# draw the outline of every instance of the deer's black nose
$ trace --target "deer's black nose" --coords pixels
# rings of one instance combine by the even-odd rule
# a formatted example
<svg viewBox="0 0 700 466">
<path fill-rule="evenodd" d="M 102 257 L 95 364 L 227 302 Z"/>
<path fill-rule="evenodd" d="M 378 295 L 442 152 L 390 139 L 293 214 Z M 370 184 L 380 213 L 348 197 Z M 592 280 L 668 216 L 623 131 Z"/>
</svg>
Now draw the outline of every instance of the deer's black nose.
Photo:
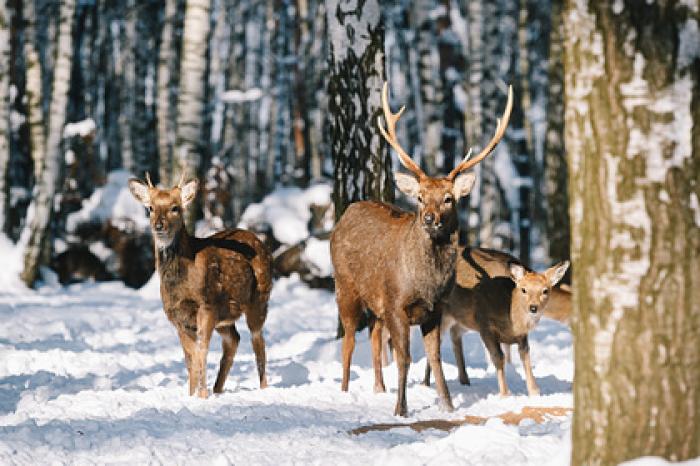
<svg viewBox="0 0 700 466">
<path fill-rule="evenodd" d="M 538 307 L 535 305 L 531 305 L 529 308 L 530 312 L 534 314 L 537 313 Z"/>
<path fill-rule="evenodd" d="M 428 226 L 434 225 L 433 224 L 435 220 L 435 215 L 431 213 L 427 213 L 424 217 L 424 223 Z"/>
<path fill-rule="evenodd" d="M 162 231 L 164 227 L 163 223 L 160 221 L 159 221 L 155 223 L 154 227 L 156 231 Z"/>
</svg>

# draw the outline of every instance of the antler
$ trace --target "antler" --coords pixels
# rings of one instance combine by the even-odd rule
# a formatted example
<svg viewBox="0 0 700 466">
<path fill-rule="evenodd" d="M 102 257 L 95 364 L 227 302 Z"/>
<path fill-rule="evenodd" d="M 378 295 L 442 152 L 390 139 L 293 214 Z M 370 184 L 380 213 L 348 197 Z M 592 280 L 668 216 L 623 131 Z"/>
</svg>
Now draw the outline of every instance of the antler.
<svg viewBox="0 0 700 466">
<path fill-rule="evenodd" d="M 179 180 L 176 186 L 177 188 L 181 188 L 183 186 L 185 178 L 185 172 L 184 168 L 181 172 L 181 175 Z"/>
<path fill-rule="evenodd" d="M 513 102 L 512 85 L 509 85 L 507 103 L 502 118 L 497 120 L 497 127 L 493 137 L 482 151 L 474 158 L 470 160 L 471 149 L 461 162 L 451 171 L 447 177 L 447 179 L 452 180 L 461 172 L 473 167 L 490 154 L 502 138 L 505 133 L 508 124 Z"/>
<path fill-rule="evenodd" d="M 145 175 L 146 181 L 148 185 L 149 188 L 154 188 L 154 186 L 151 180 L 149 172 L 146 172 Z"/>
<path fill-rule="evenodd" d="M 385 82 L 382 89 L 381 98 L 384 115 L 386 121 L 387 129 L 382 126 L 380 117 L 378 117 L 378 126 L 381 134 L 386 140 L 396 151 L 403 166 L 410 171 L 420 179 L 425 177 L 425 173 L 421 169 L 411 158 L 400 145 L 396 136 L 395 127 L 396 123 L 400 118 L 405 109 L 405 105 L 395 114 L 391 112 L 388 102 L 388 82 Z"/>
</svg>

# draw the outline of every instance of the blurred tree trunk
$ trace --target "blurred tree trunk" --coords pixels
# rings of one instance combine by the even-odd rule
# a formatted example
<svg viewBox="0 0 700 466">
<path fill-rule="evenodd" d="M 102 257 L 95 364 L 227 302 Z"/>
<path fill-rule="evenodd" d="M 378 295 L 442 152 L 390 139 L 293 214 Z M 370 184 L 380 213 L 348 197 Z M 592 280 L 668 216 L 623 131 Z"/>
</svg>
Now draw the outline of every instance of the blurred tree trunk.
<svg viewBox="0 0 700 466">
<path fill-rule="evenodd" d="M 548 94 L 546 111 L 547 123 L 543 169 L 543 181 L 542 190 L 546 199 L 546 207 L 544 211 L 546 222 L 546 234 L 548 250 L 548 254 L 551 260 L 557 262 L 570 258 L 570 238 L 567 159 L 564 143 L 564 106 L 563 31 L 564 25 L 563 6 L 560 2 L 554 1 L 551 6 L 551 27 L 549 53 L 548 84 Z"/>
<path fill-rule="evenodd" d="M 575 342 L 574 412 L 572 464 L 615 464 L 644 455 L 661 456 L 675 462 L 700 456 L 700 290 L 700 183 L 700 55 L 698 47 L 698 2 L 637 4 L 577 1 L 568 3 L 565 15 L 565 143 L 569 155 L 573 265 L 575 290 L 572 328 Z"/>
<path fill-rule="evenodd" d="M 72 56 L 72 30 L 75 8 L 75 0 L 64 0 L 61 4 L 56 49 L 57 55 L 53 66 L 52 93 L 49 109 L 46 141 L 40 141 L 46 152 L 42 170 L 38 179 L 32 204 L 29 209 L 31 216 L 28 220 L 29 228 L 24 259 L 24 269 L 20 277 L 27 285 L 32 286 L 38 277 L 39 267 L 43 259 L 42 254 L 46 248 L 50 249 L 50 234 L 49 230 L 53 209 L 53 201 L 58 187 L 63 157 L 61 146 L 63 129 L 66 121 L 68 94 L 71 78 Z"/>
<path fill-rule="evenodd" d="M 429 176 L 436 176 L 439 170 L 438 165 L 443 159 L 441 149 L 443 126 L 443 101 L 442 82 L 440 74 L 440 56 L 438 50 L 438 34 L 435 13 L 437 9 L 437 2 L 433 0 L 417 0 L 414 4 L 413 14 L 414 20 L 414 30 L 417 35 L 416 47 L 418 55 L 418 73 L 420 97 L 416 110 L 423 143 L 420 154 L 422 160 L 417 161 L 424 169 Z"/>
<path fill-rule="evenodd" d="M 185 175 L 185 179 L 191 179 L 197 176 L 203 160 L 202 128 L 205 105 L 204 101 L 207 61 L 207 44 L 210 26 L 210 0 L 187 0 L 184 22 L 180 72 L 180 82 L 177 112 L 177 132 L 175 155 L 179 165 L 179 172 Z M 188 210 L 187 220 L 188 226 L 193 226 L 194 222 L 193 208 Z"/>
<path fill-rule="evenodd" d="M 6 223 L 6 214 L 8 206 L 8 195 L 7 179 L 10 154 L 10 127 L 9 123 L 10 111 L 10 95 L 9 91 L 10 75 L 10 57 L 11 53 L 10 20 L 6 1 L 0 1 L 0 234 L 5 231 Z"/>
<path fill-rule="evenodd" d="M 334 162 L 334 182 L 333 197 L 336 219 L 340 218 L 349 204 L 356 201 L 370 199 L 380 201 L 392 202 L 394 197 L 391 159 L 377 127 L 377 119 L 382 114 L 380 95 L 385 76 L 384 49 L 384 29 L 378 0 L 355 2 L 331 0 L 326 3 L 330 51 L 329 55 L 328 114 L 330 121 L 331 151 Z M 338 323 L 338 335 L 342 336 L 342 326 Z"/>
<path fill-rule="evenodd" d="M 23 5 L 23 13 L 25 24 L 24 30 L 25 90 L 29 131 L 29 149 L 34 165 L 34 172 L 35 184 L 40 179 L 45 158 L 45 132 L 43 115 L 42 80 L 42 69 L 39 54 L 36 46 L 37 42 L 36 27 L 36 6 L 34 0 L 26 0 Z"/>
<path fill-rule="evenodd" d="M 136 38 L 136 21 L 137 13 L 135 0 L 126 0 L 122 11 L 124 16 L 123 23 L 123 30 L 120 34 L 121 47 L 117 56 L 116 71 L 119 80 L 120 110 L 118 116 L 118 123 L 121 146 L 120 154 L 123 168 L 130 172 L 135 174 L 135 162 L 132 132 L 132 125 L 135 118 L 134 104 L 135 96 L 135 60 Z"/>
<path fill-rule="evenodd" d="M 176 59 L 174 35 L 174 24 L 176 20 L 178 0 L 165 0 L 165 8 L 159 53 L 157 85 L 157 102 L 156 111 L 159 165 L 159 181 L 163 186 L 172 186 L 173 156 L 173 149 L 175 134 L 171 101 L 172 97 L 171 93 L 173 74 L 173 70 L 176 65 Z"/>
</svg>

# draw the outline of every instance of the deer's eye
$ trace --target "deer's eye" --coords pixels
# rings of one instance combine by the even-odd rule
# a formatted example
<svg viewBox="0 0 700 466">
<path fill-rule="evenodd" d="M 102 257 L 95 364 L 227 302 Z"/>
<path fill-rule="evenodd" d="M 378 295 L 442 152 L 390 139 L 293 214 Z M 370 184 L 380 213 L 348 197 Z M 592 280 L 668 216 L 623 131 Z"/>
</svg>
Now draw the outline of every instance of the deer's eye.
<svg viewBox="0 0 700 466">
<path fill-rule="evenodd" d="M 147 208 L 149 213 L 153 213 L 154 210 L 152 206 L 149 205 Z"/>
<path fill-rule="evenodd" d="M 550 292 L 549 291 L 548 289 L 544 289 L 543 292 L 544 295 L 546 295 Z"/>
<path fill-rule="evenodd" d="M 180 211 L 180 207 L 178 206 L 172 206 L 170 210 L 171 213 L 179 213 Z"/>
<path fill-rule="evenodd" d="M 423 197 L 420 195 L 418 195 L 417 198 L 418 202 L 422 204 L 423 202 Z"/>
<path fill-rule="evenodd" d="M 524 294 L 528 293 L 527 292 L 525 288 L 521 288 L 522 293 Z"/>
<path fill-rule="evenodd" d="M 449 205 L 453 202 L 453 198 L 450 196 L 446 196 L 444 200 L 444 204 Z"/>
</svg>

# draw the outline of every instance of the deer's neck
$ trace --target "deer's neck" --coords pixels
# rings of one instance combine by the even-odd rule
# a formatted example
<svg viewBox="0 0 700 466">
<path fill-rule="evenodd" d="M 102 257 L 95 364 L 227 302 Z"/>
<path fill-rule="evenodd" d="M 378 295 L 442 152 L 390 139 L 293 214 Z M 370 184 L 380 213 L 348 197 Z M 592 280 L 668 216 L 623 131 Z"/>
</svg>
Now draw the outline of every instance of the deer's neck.
<svg viewBox="0 0 700 466">
<path fill-rule="evenodd" d="M 167 246 L 162 248 L 156 247 L 156 265 L 162 279 L 169 275 L 180 276 L 180 272 L 183 267 L 184 263 L 193 259 L 193 250 L 192 239 L 183 228 L 176 234 L 171 243 Z"/>
</svg>

